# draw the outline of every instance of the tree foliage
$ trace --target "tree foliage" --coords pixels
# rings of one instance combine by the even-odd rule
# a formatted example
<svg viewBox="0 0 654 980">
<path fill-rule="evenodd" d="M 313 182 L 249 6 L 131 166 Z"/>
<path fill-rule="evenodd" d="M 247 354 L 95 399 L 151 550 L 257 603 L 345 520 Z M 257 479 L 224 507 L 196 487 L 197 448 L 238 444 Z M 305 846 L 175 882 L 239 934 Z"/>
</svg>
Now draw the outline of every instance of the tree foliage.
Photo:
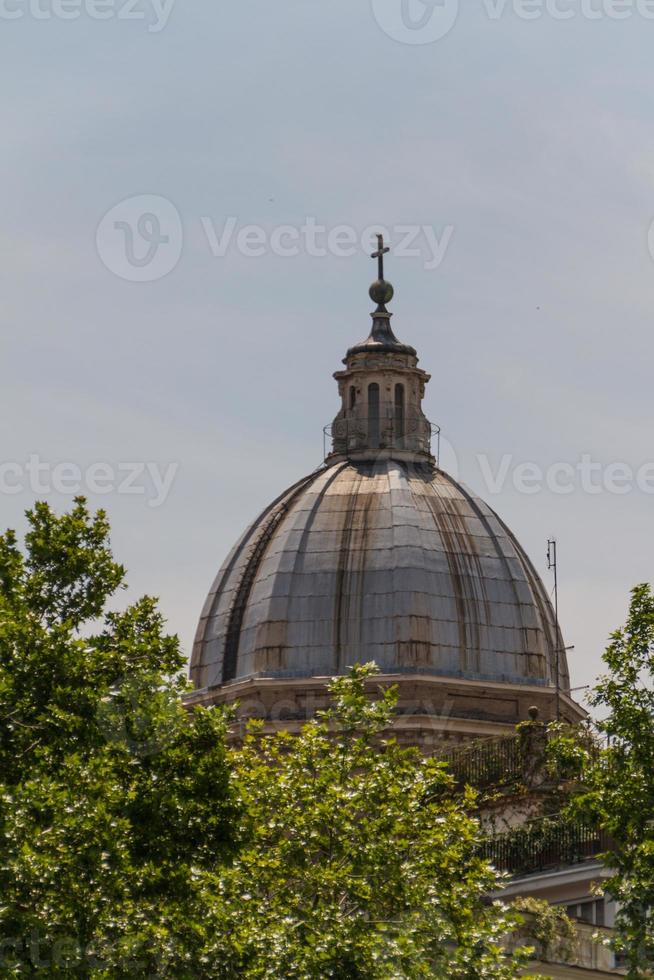
<svg viewBox="0 0 654 980">
<path fill-rule="evenodd" d="M 283 733 L 267 736 L 255 724 L 241 746 L 229 747 L 227 714 L 217 709 L 184 710 L 183 658 L 176 638 L 167 635 L 155 601 L 147 596 L 121 612 L 107 608 L 124 583 L 124 571 L 110 553 L 106 515 L 90 513 L 82 499 L 60 518 L 42 503 L 29 512 L 24 553 L 10 531 L 0 541 L 0 976 L 205 978 L 224 980 L 272 978 L 449 978 L 513 980 L 527 952 L 508 953 L 507 937 L 518 921 L 514 913 L 486 897 L 499 884 L 495 872 L 478 857 L 478 827 L 468 814 L 473 797 L 455 795 L 445 766 L 399 746 L 387 734 L 397 696 L 390 690 L 371 700 L 367 693 L 374 666 L 358 667 L 332 683 L 333 707 L 293 737 Z"/>
<path fill-rule="evenodd" d="M 195 873 L 220 868 L 232 846 L 235 806 L 226 759 L 225 718 L 220 712 L 197 712 L 190 720 L 180 701 L 185 684 L 179 675 L 184 663 L 176 637 L 167 636 L 154 600 L 147 596 L 121 612 L 106 611 L 107 602 L 124 585 L 124 570 L 110 555 L 106 515 L 91 515 L 81 499 L 70 513 L 58 517 L 43 503 L 29 513 L 24 555 L 10 531 L 0 538 L 0 895 L 0 975 L 107 976 L 152 976 L 161 964 L 177 976 L 194 953 L 194 916 L 199 915 L 200 887 Z"/>
<path fill-rule="evenodd" d="M 498 884 L 496 873 L 477 855 L 478 827 L 465 810 L 473 804 L 471 793 L 463 799 L 453 793 L 453 780 L 442 763 L 428 759 L 384 736 L 390 725 L 397 692 L 388 689 L 371 702 L 366 695 L 366 680 L 376 673 L 373 665 L 354 667 L 349 676 L 332 681 L 333 707 L 294 736 L 283 733 L 263 738 L 256 725 L 233 760 L 240 799 L 250 822 L 244 846 L 222 884 L 230 916 L 229 936 L 242 956 L 237 975 L 255 978 L 440 978 L 515 977 L 521 957 L 506 954 L 506 937 L 518 920 L 504 907 L 485 898 Z"/>
<path fill-rule="evenodd" d="M 643 583 L 632 590 L 629 612 L 625 626 L 613 633 L 604 657 L 607 670 L 591 695 L 591 704 L 601 712 L 597 727 L 603 742 L 593 744 L 585 731 L 562 731 L 552 745 L 555 755 L 570 777 L 576 777 L 579 789 L 571 804 L 571 811 L 605 829 L 613 843 L 605 859 L 612 876 L 604 882 L 605 891 L 618 902 L 616 927 L 618 937 L 613 947 L 624 954 L 631 980 L 653 977 L 654 951 L 654 596 L 650 587 Z"/>
</svg>

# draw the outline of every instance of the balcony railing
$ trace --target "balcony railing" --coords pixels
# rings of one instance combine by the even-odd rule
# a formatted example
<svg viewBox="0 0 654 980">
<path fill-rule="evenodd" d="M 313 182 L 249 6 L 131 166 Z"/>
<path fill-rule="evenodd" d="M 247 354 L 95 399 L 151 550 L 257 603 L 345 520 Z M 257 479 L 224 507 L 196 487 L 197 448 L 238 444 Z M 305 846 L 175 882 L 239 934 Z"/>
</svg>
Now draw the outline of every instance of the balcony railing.
<svg viewBox="0 0 654 980">
<path fill-rule="evenodd" d="M 611 850 L 611 840 L 605 831 L 581 822 L 544 819 L 482 841 L 479 853 L 499 870 L 517 876 L 552 870 L 586 861 Z"/>
<path fill-rule="evenodd" d="M 481 790 L 491 787 L 501 789 L 519 782 L 523 783 L 531 776 L 535 761 L 544 762 L 542 756 L 538 761 L 530 754 L 524 741 L 515 736 L 504 738 L 474 742 L 444 751 L 438 754 L 447 764 L 458 785 L 469 785 Z"/>
<path fill-rule="evenodd" d="M 506 790 L 520 786 L 533 789 L 551 783 L 583 778 L 584 766 L 596 764 L 601 756 L 601 745 L 588 739 L 582 747 L 585 754 L 576 759 L 567 761 L 548 751 L 550 735 L 545 725 L 535 724 L 520 735 L 516 734 L 492 739 L 483 739 L 449 747 L 443 746 L 438 755 L 445 761 L 459 786 L 469 785 L 483 791 L 488 788 Z"/>
<path fill-rule="evenodd" d="M 368 418 L 344 417 L 338 419 L 323 428 L 323 453 L 325 457 L 331 452 L 345 455 L 370 450 L 382 452 L 392 450 L 424 453 L 435 456 L 437 463 L 440 455 L 440 427 L 430 422 L 423 416 L 403 418 L 372 416 Z"/>
</svg>

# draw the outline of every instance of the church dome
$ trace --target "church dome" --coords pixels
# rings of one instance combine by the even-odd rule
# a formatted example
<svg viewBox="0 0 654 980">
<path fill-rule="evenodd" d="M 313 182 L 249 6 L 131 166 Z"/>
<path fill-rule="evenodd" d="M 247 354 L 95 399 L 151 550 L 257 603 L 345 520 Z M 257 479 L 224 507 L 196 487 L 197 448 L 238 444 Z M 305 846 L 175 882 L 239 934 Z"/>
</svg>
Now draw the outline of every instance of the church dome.
<svg viewBox="0 0 654 980">
<path fill-rule="evenodd" d="M 423 398 L 430 376 L 418 366 L 416 350 L 395 337 L 386 304 L 394 294 L 383 273 L 384 244 L 380 238 L 378 278 L 369 293 L 377 305 L 368 337 L 346 351 L 343 370 L 336 371 L 341 407 L 328 431 L 333 443 L 324 465 L 285 491 L 249 526 L 220 569 L 202 612 L 192 655 L 193 703 L 210 704 L 238 701 L 244 717 L 251 708 L 268 726 L 301 724 L 326 698 L 326 678 L 345 673 L 351 664 L 375 661 L 382 680 L 398 684 L 398 732 L 427 750 L 439 738 L 478 736 L 506 732 L 535 707 L 550 717 L 583 718 L 583 711 L 572 702 L 564 645 L 550 600 L 531 562 L 513 535 L 490 507 L 440 469 L 430 441 L 437 430 L 423 414 Z"/>
<path fill-rule="evenodd" d="M 196 687 L 208 688 L 251 677 L 324 677 L 343 673 L 350 664 L 375 660 L 383 674 L 428 674 L 502 683 L 554 686 L 557 647 L 563 646 L 549 598 L 528 557 L 509 530 L 489 506 L 428 461 L 387 458 L 353 460 L 336 458 L 286 491 L 249 527 L 221 568 L 203 610 L 194 648 L 191 675 Z M 564 654 L 559 657 L 561 690 L 570 690 Z"/>
</svg>

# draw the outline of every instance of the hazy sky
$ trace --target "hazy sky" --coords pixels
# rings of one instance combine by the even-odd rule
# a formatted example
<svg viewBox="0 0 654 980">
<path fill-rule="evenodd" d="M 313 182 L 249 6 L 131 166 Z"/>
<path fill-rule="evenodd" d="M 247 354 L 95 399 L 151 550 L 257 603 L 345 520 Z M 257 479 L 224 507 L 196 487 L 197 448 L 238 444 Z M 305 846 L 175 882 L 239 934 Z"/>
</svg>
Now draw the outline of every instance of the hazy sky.
<svg viewBox="0 0 654 980">
<path fill-rule="evenodd" d="M 236 536 L 267 502 L 322 460 L 322 428 L 337 412 L 335 371 L 347 347 L 367 334 L 373 264 L 360 245 L 342 246 L 381 222 L 398 246 L 415 225 L 417 255 L 390 256 L 395 332 L 418 349 L 423 367 L 432 373 L 425 407 L 448 441 L 443 463 L 488 500 L 512 528 L 549 584 L 544 548 L 551 533 L 559 538 L 561 616 L 576 686 L 594 678 L 608 633 L 623 620 L 630 586 L 652 579 L 654 468 L 636 471 L 654 459 L 652 403 L 654 268 L 647 237 L 654 214 L 653 4 L 642 0 L 548 0 L 547 4 L 468 0 L 459 12 L 454 0 L 352 0 L 264 2 L 81 0 L 1 0 L 2 377 L 1 524 L 22 527 L 22 512 L 39 495 L 63 509 L 72 493 L 55 492 L 78 469 L 92 505 L 109 509 L 116 553 L 128 565 L 131 593 L 153 592 L 188 651 L 209 583 Z M 157 495 L 149 472 L 132 471 L 132 493 L 126 493 L 127 464 L 147 463 L 160 475 L 177 466 L 171 490 Z M 593 478 L 551 467 L 576 464 L 586 456 Z M 329 246 L 308 230 L 307 223 L 333 229 Z M 538 465 L 545 481 L 525 481 L 524 462 Z M 488 485 L 502 464 L 497 493 Z M 553 492 L 554 480 L 572 492 Z"/>
</svg>

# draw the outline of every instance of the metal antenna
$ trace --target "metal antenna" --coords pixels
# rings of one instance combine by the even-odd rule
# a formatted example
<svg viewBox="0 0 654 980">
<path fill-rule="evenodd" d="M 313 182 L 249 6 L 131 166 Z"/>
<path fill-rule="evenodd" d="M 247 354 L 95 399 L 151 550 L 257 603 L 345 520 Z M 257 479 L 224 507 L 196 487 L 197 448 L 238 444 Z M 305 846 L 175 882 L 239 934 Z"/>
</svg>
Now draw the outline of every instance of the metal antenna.
<svg viewBox="0 0 654 980">
<path fill-rule="evenodd" d="M 559 639 L 560 633 L 559 628 L 558 605 L 558 577 L 557 554 L 557 542 L 555 538 L 550 538 L 547 543 L 547 554 L 548 570 L 553 571 L 554 581 L 554 604 L 556 635 L 555 640 L 556 645 L 555 650 L 555 682 L 556 696 L 555 700 L 556 716 L 556 720 L 560 722 L 560 717 L 561 713 L 560 708 L 560 648 Z"/>
</svg>

